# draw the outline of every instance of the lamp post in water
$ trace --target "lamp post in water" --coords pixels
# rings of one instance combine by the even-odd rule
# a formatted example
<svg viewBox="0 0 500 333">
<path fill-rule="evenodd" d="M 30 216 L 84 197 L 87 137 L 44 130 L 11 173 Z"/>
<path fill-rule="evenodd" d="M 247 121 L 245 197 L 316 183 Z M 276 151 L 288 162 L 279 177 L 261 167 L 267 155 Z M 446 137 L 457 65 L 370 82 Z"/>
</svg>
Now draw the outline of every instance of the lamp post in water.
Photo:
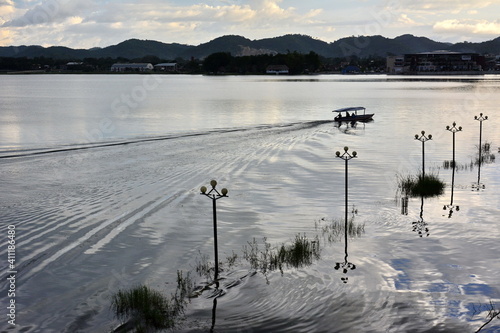
<svg viewBox="0 0 500 333">
<path fill-rule="evenodd" d="M 430 133 L 427 137 L 425 134 L 425 131 L 421 131 L 421 134 L 420 137 L 417 133 L 415 136 L 415 140 L 418 140 L 422 142 L 422 178 L 426 177 L 425 176 L 425 142 L 431 140 L 432 140 L 432 136 Z"/>
<path fill-rule="evenodd" d="M 348 161 L 353 158 L 357 158 L 357 152 L 353 150 L 352 154 L 348 152 L 348 147 L 346 146 L 343 153 L 339 151 L 336 152 L 336 157 L 343 159 L 345 162 L 345 231 L 345 257 L 343 263 L 336 263 L 335 269 L 337 270 L 341 268 L 343 269 L 343 273 L 346 274 L 349 269 L 353 270 L 357 267 L 347 260 L 348 255 L 347 251 L 348 245 Z M 341 278 L 344 283 L 347 283 L 347 277 Z"/>
<path fill-rule="evenodd" d="M 345 160 L 345 225 L 347 231 L 348 211 L 348 161 L 353 158 L 357 158 L 357 152 L 353 151 L 351 155 L 348 151 L 348 146 L 344 147 L 344 153 L 341 154 L 340 150 L 336 152 L 336 157 L 340 158 L 344 160 Z"/>
<path fill-rule="evenodd" d="M 482 122 L 486 120 L 488 120 L 488 116 L 484 116 L 483 118 L 483 113 L 480 113 L 480 116 L 474 116 L 474 119 L 480 122 L 480 127 L 479 146 L 479 165 L 481 164 L 482 156 Z"/>
<path fill-rule="evenodd" d="M 214 242 L 215 264 L 215 273 L 214 280 L 217 284 L 218 275 L 219 271 L 218 266 L 218 253 L 217 230 L 217 225 L 216 202 L 217 200 L 223 197 L 227 197 L 228 190 L 225 188 L 223 188 L 220 193 L 216 188 L 217 183 L 214 179 L 210 182 L 211 188 L 207 193 L 207 187 L 203 186 L 200 188 L 201 194 L 206 196 L 212 199 L 213 205 L 213 218 L 214 238 Z"/>
<path fill-rule="evenodd" d="M 449 213 L 448 217 L 451 218 L 454 209 L 459 210 L 459 206 L 457 206 L 453 205 L 454 180 L 455 174 L 456 165 L 455 158 L 455 133 L 461 131 L 462 131 L 462 127 L 460 125 L 457 129 L 456 124 L 456 122 L 453 122 L 452 127 L 448 126 L 446 126 L 446 130 L 452 132 L 453 136 L 453 150 L 452 171 L 452 178 L 451 193 L 451 197 L 450 204 L 443 207 L 443 210 L 449 209 Z"/>
<path fill-rule="evenodd" d="M 480 113 L 480 116 L 474 116 L 474 119 L 480 122 L 480 128 L 479 145 L 479 149 L 478 168 L 478 181 L 477 188 L 479 191 L 480 187 L 480 170 L 482 162 L 483 157 L 482 156 L 482 122 L 488 119 L 488 116 L 484 116 L 483 118 L 483 113 Z"/>
<path fill-rule="evenodd" d="M 455 163 L 455 133 L 461 131 L 462 131 L 462 127 L 460 125 L 457 129 L 456 124 L 456 122 L 453 122 L 452 127 L 448 126 L 446 126 L 446 130 L 452 132 L 453 136 L 453 156 L 452 165 L 454 171 L 456 166 Z"/>
</svg>

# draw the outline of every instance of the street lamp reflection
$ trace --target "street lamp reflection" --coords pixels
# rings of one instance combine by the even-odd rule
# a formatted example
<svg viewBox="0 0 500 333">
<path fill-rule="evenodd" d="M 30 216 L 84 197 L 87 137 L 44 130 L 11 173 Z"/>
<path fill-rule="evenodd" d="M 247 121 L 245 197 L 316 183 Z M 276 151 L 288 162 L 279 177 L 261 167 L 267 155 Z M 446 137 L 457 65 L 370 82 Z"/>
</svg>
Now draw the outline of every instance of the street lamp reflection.
<svg viewBox="0 0 500 333">
<path fill-rule="evenodd" d="M 449 210 L 448 218 L 452 218 L 451 217 L 454 211 L 459 211 L 459 206 L 453 204 L 454 187 L 455 173 L 456 168 L 455 151 L 455 134 L 458 132 L 462 131 L 462 126 L 456 127 L 456 122 L 453 122 L 452 126 L 446 126 L 446 130 L 450 131 L 453 135 L 453 149 L 452 170 L 451 195 L 450 204 L 443 207 L 443 210 Z"/>
</svg>

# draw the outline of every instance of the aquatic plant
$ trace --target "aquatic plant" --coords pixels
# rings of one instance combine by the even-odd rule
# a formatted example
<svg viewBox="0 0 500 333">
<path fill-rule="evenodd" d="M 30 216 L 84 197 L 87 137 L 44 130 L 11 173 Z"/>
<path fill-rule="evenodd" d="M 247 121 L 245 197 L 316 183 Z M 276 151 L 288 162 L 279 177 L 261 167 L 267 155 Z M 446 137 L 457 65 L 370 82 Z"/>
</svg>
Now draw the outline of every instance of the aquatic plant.
<svg viewBox="0 0 500 333">
<path fill-rule="evenodd" d="M 330 243 L 340 241 L 345 234 L 346 225 L 344 220 L 338 219 L 333 219 L 329 222 L 324 218 L 316 222 L 316 229 L 321 229 L 322 236 Z M 365 232 L 365 223 L 355 223 L 354 215 L 348 219 L 347 224 L 347 233 L 350 238 L 359 237 Z M 327 225 L 323 224 L 323 222 L 327 222 Z"/>
<path fill-rule="evenodd" d="M 157 330 L 162 329 L 167 329 L 173 327 L 174 321 L 171 305 L 166 297 L 159 292 L 143 285 L 135 287 L 129 290 L 120 290 L 113 296 L 111 306 L 117 318 L 121 320 L 127 320 L 135 328 L 137 332 L 145 332 L 153 329 Z"/>
<path fill-rule="evenodd" d="M 176 316 L 180 314 L 184 313 L 185 306 L 188 304 L 188 301 L 191 296 L 194 289 L 194 283 L 191 278 L 189 272 L 184 276 L 182 271 L 177 270 L 177 285 L 175 293 L 171 297 L 171 302 L 173 305 L 173 312 Z"/>
<path fill-rule="evenodd" d="M 403 196 L 418 197 L 430 197 L 442 195 L 444 192 L 445 183 L 439 179 L 438 175 L 430 174 L 420 175 L 416 176 L 410 175 L 404 177 L 400 175 L 398 181 L 398 186 L 399 190 Z"/>
<path fill-rule="evenodd" d="M 264 251 L 260 251 L 259 246 L 255 238 L 253 238 L 252 242 L 247 242 L 247 245 L 243 245 L 243 259 L 249 262 L 251 268 L 257 270 L 259 269 L 266 272 L 268 268 L 268 264 L 267 259 L 270 249 L 271 245 L 267 243 L 267 239 L 265 236 L 263 239 L 264 247 Z"/>
<path fill-rule="evenodd" d="M 491 153 L 491 143 L 485 142 L 487 143 L 482 144 L 481 149 L 481 156 L 479 156 L 479 151 L 476 155 L 469 163 L 455 163 L 451 160 L 447 160 L 443 161 L 442 167 L 445 169 L 452 169 L 455 165 L 455 170 L 462 170 L 469 171 L 467 170 L 473 171 L 474 167 L 484 164 L 488 164 L 495 163 L 495 154 Z M 478 146 L 475 147 L 479 148 Z"/>
<path fill-rule="evenodd" d="M 204 254 L 199 251 L 199 255 L 196 259 L 195 271 L 200 277 L 204 277 L 208 280 L 213 280 L 215 270 L 214 266 L 215 267 L 213 262 L 209 261 L 209 255 Z M 234 267 L 239 261 L 238 254 L 233 251 L 230 255 L 226 257 L 226 261 L 219 261 L 219 267 L 220 271 L 224 271 L 224 269 Z"/>
<path fill-rule="evenodd" d="M 290 245 L 283 243 L 279 246 L 272 248 L 270 243 L 267 242 L 267 238 L 263 238 L 264 249 L 261 250 L 255 238 L 243 247 L 243 258 L 249 262 L 252 269 L 260 270 L 264 273 L 278 269 L 283 273 L 284 267 L 290 267 L 297 268 L 312 264 L 314 260 L 320 259 L 320 243 L 317 235 L 312 240 L 307 238 L 307 236 L 298 234 Z"/>
<path fill-rule="evenodd" d="M 209 256 L 200 252 L 198 253 L 201 254 L 197 257 L 196 262 L 195 270 L 199 275 L 200 277 L 204 277 L 208 279 L 212 279 L 212 272 L 214 272 L 214 268 L 213 264 L 209 261 L 208 257 Z"/>
<path fill-rule="evenodd" d="M 134 287 L 128 290 L 120 290 L 112 296 L 111 304 L 111 308 L 118 319 L 127 321 L 126 326 L 135 329 L 136 332 L 147 332 L 159 330 L 169 329 L 174 327 L 183 313 L 193 288 L 193 283 L 188 272 L 185 277 L 182 271 L 177 271 L 177 287 L 175 293 L 168 298 L 160 292 L 144 285 Z"/>
<path fill-rule="evenodd" d="M 234 267 L 236 263 L 238 258 L 238 255 L 233 251 L 231 255 L 226 257 L 226 261 L 228 265 L 229 268 Z"/>
<path fill-rule="evenodd" d="M 479 151 L 476 157 L 476 159 L 474 163 L 475 165 L 484 164 L 494 163 L 495 161 L 495 155 L 491 153 L 491 143 L 489 142 L 485 142 L 485 143 L 481 145 L 481 150 L 480 148 L 481 156 L 479 156 Z M 479 148 L 479 146 L 476 147 Z"/>
<path fill-rule="evenodd" d="M 273 261 L 275 268 L 276 264 L 280 267 L 284 264 L 290 267 L 298 268 L 307 265 L 311 265 L 314 259 L 320 259 L 320 246 L 318 236 L 311 240 L 308 239 L 305 234 L 303 235 L 297 234 L 292 244 L 282 244 L 276 252 L 271 252 L 270 264 Z"/>
<path fill-rule="evenodd" d="M 437 196 L 443 194 L 445 185 L 445 183 L 439 179 L 436 175 L 430 174 L 423 176 L 419 176 L 416 183 L 415 183 L 411 193 L 413 196 L 428 197 Z"/>
</svg>

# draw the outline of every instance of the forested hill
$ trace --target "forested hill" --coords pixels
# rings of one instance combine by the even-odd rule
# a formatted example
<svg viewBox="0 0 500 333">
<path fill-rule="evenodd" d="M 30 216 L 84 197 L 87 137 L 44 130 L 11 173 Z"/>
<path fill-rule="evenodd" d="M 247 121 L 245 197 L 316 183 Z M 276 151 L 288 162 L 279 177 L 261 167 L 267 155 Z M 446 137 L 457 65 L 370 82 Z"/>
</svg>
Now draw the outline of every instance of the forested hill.
<svg viewBox="0 0 500 333">
<path fill-rule="evenodd" d="M 40 57 L 79 60 L 86 58 L 124 58 L 131 59 L 149 56 L 155 56 L 162 59 L 173 59 L 180 58 L 187 59 L 196 58 L 200 59 L 217 52 L 230 52 L 233 56 L 246 55 L 273 54 L 295 52 L 306 54 L 312 51 L 324 57 L 331 58 L 336 58 L 356 55 L 361 58 L 372 56 L 400 55 L 407 53 L 429 52 L 439 50 L 445 50 L 461 52 L 471 52 L 483 54 L 500 54 L 500 37 L 489 41 L 478 43 L 465 42 L 456 44 L 437 42 L 425 37 L 418 37 L 411 35 L 403 35 L 392 39 L 381 36 L 368 36 L 348 37 L 329 43 L 308 36 L 295 34 L 257 40 L 251 40 L 241 36 L 230 35 L 220 37 L 206 43 L 195 46 L 176 43 L 165 43 L 149 40 L 130 39 L 118 44 L 103 48 L 81 49 L 74 49 L 62 46 L 47 47 L 35 46 L 18 46 L 0 47 L 0 57 L 25 57 L 29 58 Z"/>
</svg>

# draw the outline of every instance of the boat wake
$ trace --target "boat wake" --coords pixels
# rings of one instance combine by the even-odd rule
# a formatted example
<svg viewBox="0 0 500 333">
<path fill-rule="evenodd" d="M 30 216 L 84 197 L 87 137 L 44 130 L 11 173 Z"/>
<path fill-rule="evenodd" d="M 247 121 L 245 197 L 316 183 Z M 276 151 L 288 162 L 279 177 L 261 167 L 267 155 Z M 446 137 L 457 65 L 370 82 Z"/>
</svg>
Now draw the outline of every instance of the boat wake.
<svg viewBox="0 0 500 333">
<path fill-rule="evenodd" d="M 261 125 L 250 127 L 218 129 L 208 131 L 187 133 L 180 133 L 176 134 L 147 137 L 140 137 L 123 140 L 117 140 L 89 143 L 79 143 L 49 147 L 43 147 L 20 149 L 6 149 L 0 150 L 0 159 L 14 158 L 49 154 L 74 151 L 101 148 L 121 146 L 135 144 L 184 138 L 209 135 L 220 134 L 235 132 L 242 132 L 250 130 L 281 128 L 283 128 L 300 125 L 307 127 L 333 122 L 329 120 L 319 121 L 314 121 L 294 123 L 267 125 Z"/>
</svg>

